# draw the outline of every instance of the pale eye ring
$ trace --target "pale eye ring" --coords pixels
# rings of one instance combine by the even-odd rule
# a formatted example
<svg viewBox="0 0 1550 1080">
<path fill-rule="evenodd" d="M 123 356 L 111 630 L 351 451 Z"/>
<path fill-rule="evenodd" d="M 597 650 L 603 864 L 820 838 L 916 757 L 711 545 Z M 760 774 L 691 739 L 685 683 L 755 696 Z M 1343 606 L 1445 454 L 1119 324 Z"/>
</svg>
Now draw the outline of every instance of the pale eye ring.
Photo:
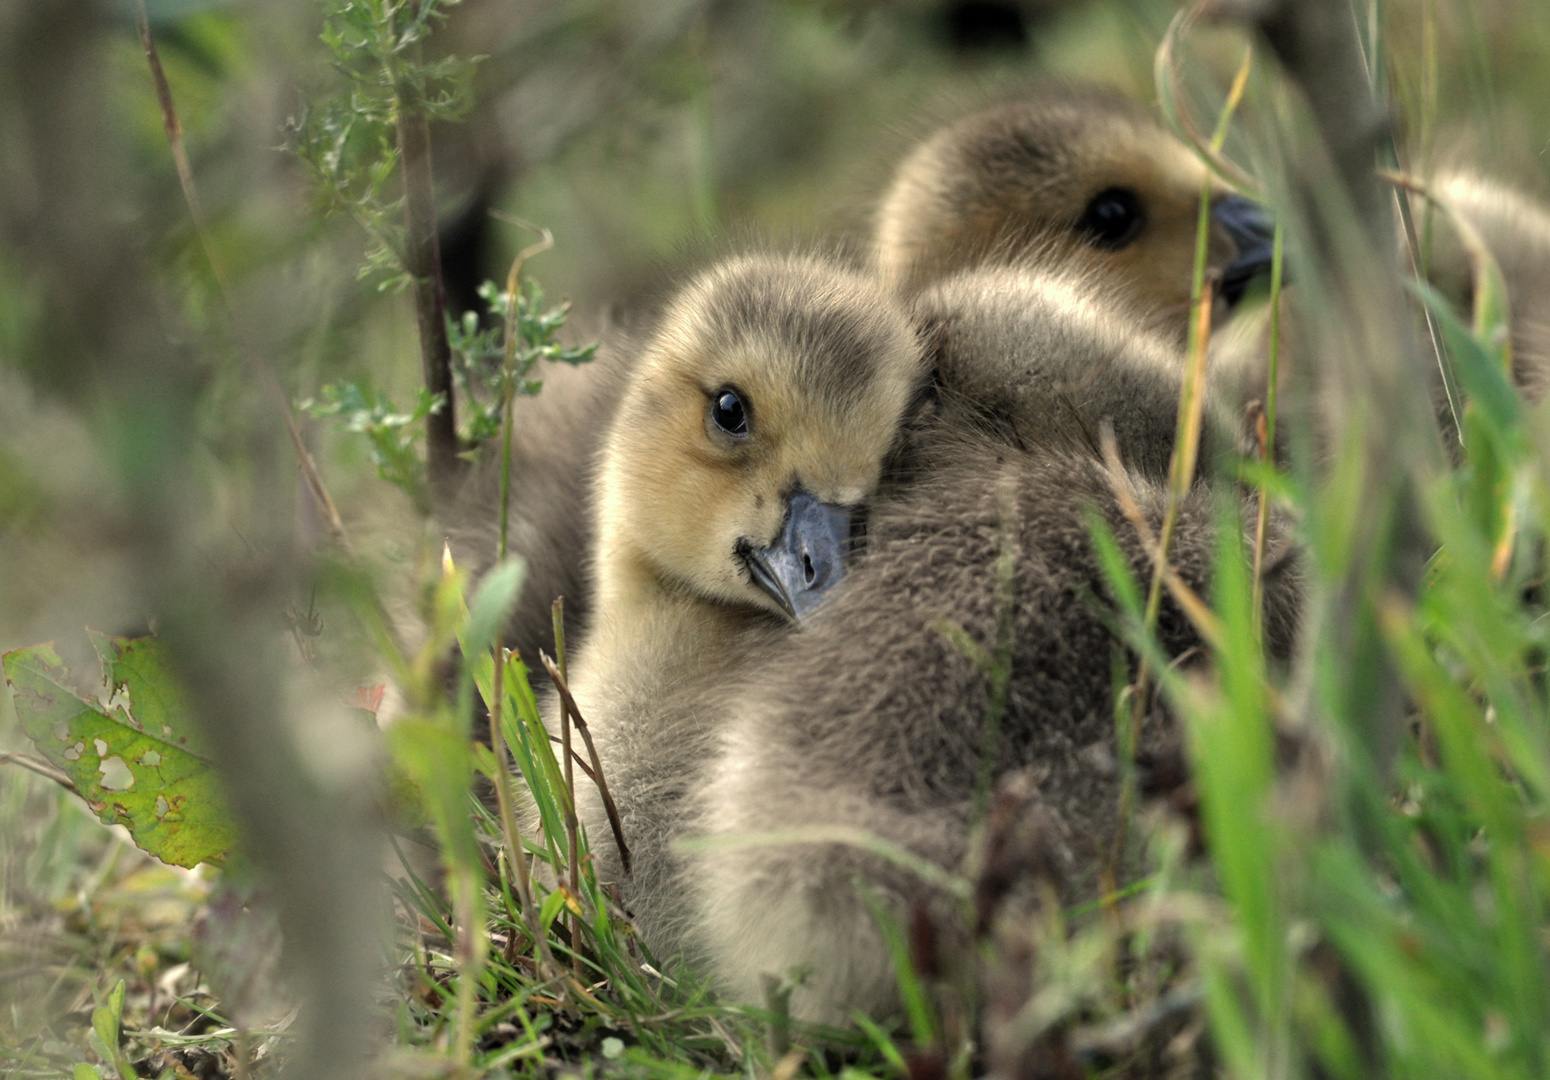
<svg viewBox="0 0 1550 1080">
<path fill-rule="evenodd" d="M 725 434 L 738 438 L 745 438 L 749 433 L 747 414 L 742 398 L 736 391 L 729 387 L 724 387 L 711 394 L 710 415 L 712 423 Z"/>
</svg>

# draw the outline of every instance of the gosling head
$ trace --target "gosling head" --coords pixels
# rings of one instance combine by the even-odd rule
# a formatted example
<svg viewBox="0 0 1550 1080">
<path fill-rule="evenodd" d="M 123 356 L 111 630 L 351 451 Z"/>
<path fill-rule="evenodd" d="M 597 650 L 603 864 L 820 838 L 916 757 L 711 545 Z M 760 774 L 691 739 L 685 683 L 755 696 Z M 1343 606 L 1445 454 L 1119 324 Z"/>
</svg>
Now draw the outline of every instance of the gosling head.
<svg viewBox="0 0 1550 1080">
<path fill-rule="evenodd" d="M 603 460 L 598 584 L 604 599 L 643 585 L 796 620 L 804 619 L 843 576 L 860 505 L 877 486 L 884 463 L 923 376 L 922 346 L 901 304 L 866 278 L 818 256 L 743 255 L 722 263 L 700 275 L 669 304 L 617 415 Z"/>
<path fill-rule="evenodd" d="M 1132 306 L 1184 327 L 1191 290 L 1200 194 L 1208 173 L 1194 154 L 1129 101 L 1101 92 L 1072 90 L 1004 103 L 961 119 L 937 131 L 905 158 L 880 206 L 876 224 L 877 260 L 883 282 L 907 296 L 958 270 L 983 263 L 1037 262 L 1087 267 L 1121 286 Z M 1252 280 L 1269 272 L 1272 222 L 1266 210 L 1213 181 L 1208 265 L 1221 273 L 1219 296 L 1234 305 Z"/>
</svg>

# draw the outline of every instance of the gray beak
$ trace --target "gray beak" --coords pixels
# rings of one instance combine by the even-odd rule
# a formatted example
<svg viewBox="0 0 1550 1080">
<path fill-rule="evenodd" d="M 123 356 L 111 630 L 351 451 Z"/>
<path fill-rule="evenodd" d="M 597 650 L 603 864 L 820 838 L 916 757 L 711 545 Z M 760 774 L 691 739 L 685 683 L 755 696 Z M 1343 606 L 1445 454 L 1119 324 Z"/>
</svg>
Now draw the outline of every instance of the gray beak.
<svg viewBox="0 0 1550 1080">
<path fill-rule="evenodd" d="M 1219 295 L 1231 306 L 1236 306 L 1253 282 L 1262 279 L 1268 283 L 1272 262 L 1275 221 L 1269 210 L 1260 204 L 1238 195 L 1229 195 L 1217 200 L 1210 213 L 1214 221 L 1223 227 L 1236 246 L 1238 255 L 1224 268 L 1219 287 Z"/>
<path fill-rule="evenodd" d="M 829 589 L 843 579 L 850 542 L 852 509 L 823 502 L 799 487 L 789 501 L 786 519 L 779 537 L 768 547 L 754 548 L 745 542 L 739 550 L 756 585 L 772 597 L 793 620 L 803 622 L 821 602 Z"/>
</svg>

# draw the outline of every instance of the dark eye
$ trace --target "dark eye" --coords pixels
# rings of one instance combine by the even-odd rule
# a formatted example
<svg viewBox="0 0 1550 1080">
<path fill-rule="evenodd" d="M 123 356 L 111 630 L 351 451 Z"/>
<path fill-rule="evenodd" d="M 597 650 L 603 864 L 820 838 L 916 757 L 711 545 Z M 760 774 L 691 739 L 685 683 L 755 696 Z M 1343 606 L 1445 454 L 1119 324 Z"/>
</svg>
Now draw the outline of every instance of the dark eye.
<svg viewBox="0 0 1550 1080">
<path fill-rule="evenodd" d="M 733 437 L 746 437 L 748 433 L 747 419 L 743 402 L 737 393 L 729 388 L 722 388 L 713 395 L 711 406 L 711 419 L 720 430 Z"/>
<path fill-rule="evenodd" d="M 1116 250 L 1124 247 L 1136 237 L 1144 223 L 1144 215 L 1140 202 L 1133 192 L 1120 188 L 1111 188 L 1100 193 L 1090 202 L 1078 224 L 1079 228 L 1094 246 L 1108 250 Z"/>
</svg>

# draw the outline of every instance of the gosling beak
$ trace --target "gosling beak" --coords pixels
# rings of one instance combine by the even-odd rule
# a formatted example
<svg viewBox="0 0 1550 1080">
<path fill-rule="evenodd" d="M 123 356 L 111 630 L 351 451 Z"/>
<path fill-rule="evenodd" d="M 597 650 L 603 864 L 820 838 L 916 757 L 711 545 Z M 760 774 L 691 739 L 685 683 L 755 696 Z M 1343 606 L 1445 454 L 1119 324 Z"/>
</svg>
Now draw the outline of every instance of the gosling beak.
<svg viewBox="0 0 1550 1080">
<path fill-rule="evenodd" d="M 829 589 L 843 578 L 850 541 L 852 509 L 825 503 L 799 487 L 789 501 L 787 514 L 781 533 L 771 546 L 756 548 L 744 543 L 739 551 L 747 566 L 753 582 L 776 601 L 794 621 L 803 622 L 821 602 Z"/>
<path fill-rule="evenodd" d="M 1268 282 L 1272 262 L 1275 221 L 1270 211 L 1259 203 L 1235 194 L 1218 199 L 1211 209 L 1212 219 L 1223 227 L 1236 246 L 1238 255 L 1223 269 L 1218 294 L 1231 306 L 1235 306 L 1254 282 L 1262 278 Z"/>
</svg>

